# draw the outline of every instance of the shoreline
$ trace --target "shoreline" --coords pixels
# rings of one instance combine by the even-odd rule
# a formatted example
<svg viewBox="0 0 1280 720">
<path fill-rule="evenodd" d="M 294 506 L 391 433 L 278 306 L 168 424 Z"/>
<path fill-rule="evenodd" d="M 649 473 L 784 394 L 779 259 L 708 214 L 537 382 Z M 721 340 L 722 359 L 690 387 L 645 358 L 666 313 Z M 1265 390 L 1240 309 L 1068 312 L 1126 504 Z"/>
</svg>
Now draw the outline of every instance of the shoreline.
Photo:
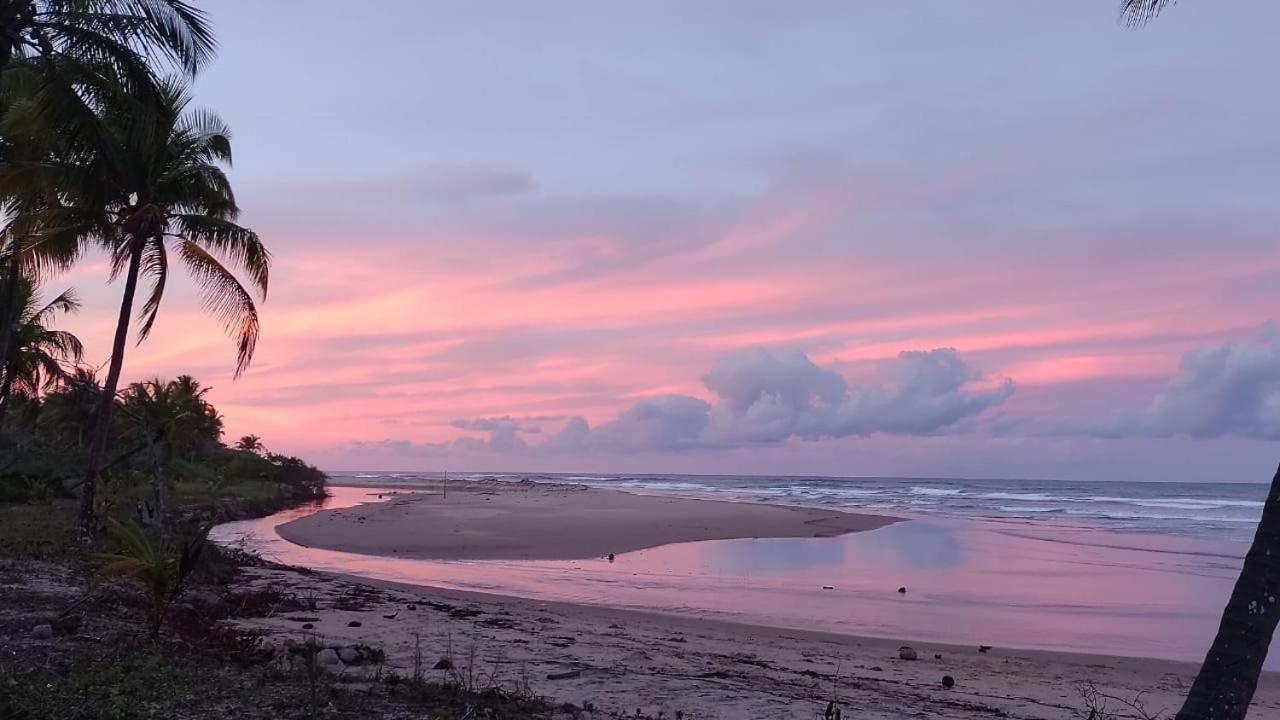
<svg viewBox="0 0 1280 720">
<path fill-rule="evenodd" d="M 674 717 L 678 710 L 687 718 L 819 716 L 834 692 L 849 716 L 898 719 L 907 706 L 920 718 L 973 718 L 997 716 L 1029 720 L 1055 720 L 1083 708 L 1077 688 L 1090 684 L 1106 694 L 1129 699 L 1141 696 L 1151 711 L 1176 709 L 1199 664 L 1137 657 L 995 647 L 985 654 L 974 647 L 775 627 L 635 609 L 576 604 L 381 580 L 333 572 L 271 567 L 247 569 L 243 582 L 248 589 L 274 587 L 313 599 L 315 606 L 296 615 L 243 619 L 236 625 L 265 633 L 271 646 L 283 648 L 310 635 L 331 646 L 366 645 L 381 648 L 387 655 L 386 671 L 408 674 L 418 647 L 428 666 L 447 657 L 459 671 L 495 676 L 497 683 L 524 683 L 535 693 L 563 702 L 593 705 L 608 713 Z M 1280 712 L 1280 673 L 1263 672 L 1252 713 Z M 899 657 L 904 645 L 916 651 L 915 661 Z M 955 687 L 943 687 L 942 676 L 953 676 Z M 360 667 L 337 669 L 359 677 Z"/>
<path fill-rule="evenodd" d="M 448 655 L 455 664 L 563 702 L 586 703 L 626 716 L 641 708 L 648 718 L 682 712 L 686 718 L 819 716 L 834 691 L 852 717 L 897 718 L 905 706 L 925 718 L 975 718 L 995 715 L 1032 720 L 1062 718 L 1083 707 L 1076 687 L 1091 683 L 1106 694 L 1131 699 L 1141 694 L 1149 711 L 1177 709 L 1199 663 L 1134 655 L 996 647 L 986 654 L 973 646 L 769 624 L 645 608 L 537 598 L 495 591 L 432 586 L 431 577 L 405 582 L 343 572 L 330 567 L 322 570 L 279 568 L 252 569 L 245 578 L 250 588 L 275 587 L 316 601 L 313 611 L 237 622 L 241 626 L 266 633 L 274 646 L 314 636 L 333 646 L 370 645 L 386 651 L 388 671 L 410 673 L 417 644 L 428 666 Z M 1264 672 L 1252 712 L 1280 714 L 1280 673 Z M 415 490 L 347 487 L 408 498 Z M 385 502 L 350 505 L 343 510 L 366 513 L 371 508 L 393 505 Z M 903 660 L 898 656 L 903 644 L 912 647 L 918 660 Z M 949 689 L 940 684 L 944 674 L 954 677 L 957 686 Z M 360 673 L 360 669 L 338 668 L 343 673 Z M 450 496 L 462 492 L 451 483 Z"/>
<path fill-rule="evenodd" d="M 895 517 L 795 506 L 639 494 L 566 483 L 471 481 L 447 484 L 433 483 L 357 506 L 323 510 L 276 526 L 279 536 L 299 546 L 367 555 L 433 560 L 571 560 L 604 557 L 680 543 L 751 538 L 822 538 L 877 529 L 903 520 Z"/>
</svg>

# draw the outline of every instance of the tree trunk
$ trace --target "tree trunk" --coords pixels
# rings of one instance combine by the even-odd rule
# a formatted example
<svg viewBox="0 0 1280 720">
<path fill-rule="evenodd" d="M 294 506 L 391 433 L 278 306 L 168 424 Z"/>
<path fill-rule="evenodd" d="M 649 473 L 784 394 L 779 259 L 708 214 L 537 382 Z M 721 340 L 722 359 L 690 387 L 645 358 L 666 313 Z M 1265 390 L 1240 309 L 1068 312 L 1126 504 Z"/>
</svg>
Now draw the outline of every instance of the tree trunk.
<svg viewBox="0 0 1280 720">
<path fill-rule="evenodd" d="M 96 535 L 97 523 L 95 506 L 97 483 L 111 428 L 111 418 L 125 351 L 144 242 L 141 238 L 134 238 L 132 242 L 124 292 L 119 313 L 109 369 L 96 414 L 84 479 L 81 488 L 79 515 L 79 539 L 86 544 L 91 543 Z"/>
<path fill-rule="evenodd" d="M 1233 591 L 1223 613 L 1219 629 L 1176 720 L 1243 720 L 1247 713 L 1280 616 L 1280 468 L 1273 479 L 1254 538 Z"/>
<path fill-rule="evenodd" d="M 4 369 L 4 376 L 2 381 L 0 381 L 0 432 L 3 432 L 3 425 L 11 398 L 13 366 L 7 363 L 3 365 Z"/>
<path fill-rule="evenodd" d="M 8 393 L 11 383 L 11 374 L 8 360 L 10 347 L 15 331 L 17 308 L 16 309 L 17 293 L 21 271 L 18 247 L 11 240 L 10 255 L 5 281 L 3 311 L 0 315 L 0 319 L 3 323 L 3 332 L 0 336 L 0 365 L 4 370 L 4 396 L 0 406 L 0 433 L 3 433 L 3 422 L 7 411 L 8 401 Z"/>
</svg>

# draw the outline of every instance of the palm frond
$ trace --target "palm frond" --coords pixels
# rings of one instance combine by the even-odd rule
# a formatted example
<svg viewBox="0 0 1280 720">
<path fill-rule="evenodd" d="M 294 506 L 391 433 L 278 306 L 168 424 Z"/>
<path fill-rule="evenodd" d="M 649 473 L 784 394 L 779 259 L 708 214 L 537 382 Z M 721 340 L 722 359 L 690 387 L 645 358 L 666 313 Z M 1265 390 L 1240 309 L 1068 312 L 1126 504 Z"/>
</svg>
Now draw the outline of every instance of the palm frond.
<svg viewBox="0 0 1280 720">
<path fill-rule="evenodd" d="M 1124 0 L 1121 11 L 1121 22 L 1127 26 L 1133 28 L 1144 26 L 1150 22 L 1164 10 L 1168 7 L 1176 4 L 1177 0 Z"/>
<path fill-rule="evenodd" d="M 201 290 L 204 307 L 223 323 L 225 330 L 237 341 L 237 367 L 235 373 L 237 377 L 246 370 L 252 358 L 260 330 L 257 309 L 251 296 L 231 272 L 226 269 L 218 260 L 193 241 L 181 240 L 178 246 L 180 256 Z"/>
<path fill-rule="evenodd" d="M 266 298 L 269 283 L 270 263 L 270 254 L 255 232 L 228 220 L 192 213 L 185 213 L 174 216 L 173 223 L 177 230 L 177 234 L 184 239 L 191 240 L 244 270 L 258 290 L 261 298 Z"/>
<path fill-rule="evenodd" d="M 151 279 L 152 288 L 138 315 L 142 322 L 138 331 L 138 342 L 140 343 L 148 337 L 156 319 L 165 289 L 168 273 L 168 264 L 167 251 L 163 242 L 149 243 L 144 251 L 139 273 Z"/>
</svg>

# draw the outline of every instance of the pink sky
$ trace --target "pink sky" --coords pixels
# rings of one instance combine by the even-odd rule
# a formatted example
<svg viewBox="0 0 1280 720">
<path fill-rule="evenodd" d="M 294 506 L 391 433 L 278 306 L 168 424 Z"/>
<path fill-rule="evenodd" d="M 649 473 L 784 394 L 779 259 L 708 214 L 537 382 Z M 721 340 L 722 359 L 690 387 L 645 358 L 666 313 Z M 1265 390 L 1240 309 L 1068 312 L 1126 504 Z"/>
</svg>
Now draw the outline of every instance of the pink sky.
<svg viewBox="0 0 1280 720">
<path fill-rule="evenodd" d="M 235 180 L 247 218 L 276 254 L 258 354 L 248 374 L 233 382 L 234 348 L 177 280 L 150 340 L 129 352 L 125 379 L 190 372 L 210 384 L 231 436 L 254 431 L 273 449 L 302 455 L 332 469 L 613 471 L 1266 480 L 1280 423 L 1280 351 L 1266 326 L 1280 300 L 1274 181 L 1260 158 L 1276 159 L 1275 102 L 1262 91 L 1280 51 L 1241 20 L 1187 7 L 1142 35 L 1118 30 L 1111 2 L 1081 3 L 1050 18 L 958 13 L 937 4 L 937 35 L 898 12 L 820 5 L 789 16 L 749 22 L 712 2 L 677 26 L 657 8 L 627 19 L 568 5 L 520 22 L 478 11 L 450 16 L 449 28 L 398 30 L 383 45 L 322 79 L 351 96 L 333 100 L 303 59 L 330 37 L 325 17 L 308 18 L 282 49 L 260 41 L 281 18 L 243 1 L 214 8 L 224 55 L 197 87 L 199 99 L 220 110 L 237 130 Z M 82 334 L 93 362 L 105 360 L 119 286 L 104 287 L 105 265 L 89 262 L 54 285 L 76 284 L 93 307 L 63 325 Z M 413 42 L 426 53 L 400 75 L 349 83 L 362 67 L 381 76 Z M 898 355 L 952 348 L 953 376 Z M 537 55 L 521 54 L 538 34 L 561 43 Z M 555 20 L 563 12 L 596 34 L 567 33 Z M 587 435 L 560 434 L 573 417 L 584 418 Z M 423 28 L 438 10 L 406 4 L 400 11 L 423 14 Z M 452 47 L 459 52 L 447 68 L 431 61 Z"/>
</svg>

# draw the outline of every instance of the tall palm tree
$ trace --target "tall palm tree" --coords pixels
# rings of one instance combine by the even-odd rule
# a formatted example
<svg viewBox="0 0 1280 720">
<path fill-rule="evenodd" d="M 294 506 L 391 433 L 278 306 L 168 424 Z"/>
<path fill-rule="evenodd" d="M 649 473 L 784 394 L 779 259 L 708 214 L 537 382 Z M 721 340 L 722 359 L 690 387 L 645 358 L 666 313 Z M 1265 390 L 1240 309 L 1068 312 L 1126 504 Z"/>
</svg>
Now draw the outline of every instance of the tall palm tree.
<svg viewBox="0 0 1280 720">
<path fill-rule="evenodd" d="M 214 113 L 190 108 L 186 86 L 179 80 L 166 80 L 159 85 L 155 101 L 122 91 L 109 98 L 101 112 L 106 141 L 100 151 L 62 163 L 48 163 L 32 170 L 42 183 L 63 188 L 85 214 L 108 218 L 95 237 L 112 255 L 112 279 L 123 278 L 124 287 L 104 390 L 89 448 L 81 496 L 80 533 L 87 542 L 96 533 L 95 504 L 97 478 L 101 470 L 139 283 L 144 280 L 151 286 L 139 312 L 138 342 L 145 340 L 156 320 L 168 279 L 171 253 L 184 265 L 201 290 L 205 309 L 217 317 L 237 343 L 237 377 L 250 364 L 260 328 L 254 297 L 226 265 L 238 266 L 259 296 L 265 299 L 269 273 L 269 254 L 255 233 L 235 223 L 239 208 L 222 166 L 231 163 L 230 130 Z"/>
<path fill-rule="evenodd" d="M 81 304 L 72 290 L 65 291 L 45 305 L 29 281 L 21 280 L 18 284 L 17 310 L 12 339 L 2 366 L 3 378 L 0 382 L 0 423 L 2 423 L 9 407 L 11 395 L 15 391 L 29 397 L 35 397 L 56 387 L 69 376 L 67 366 L 81 362 L 84 347 L 73 333 L 50 328 L 57 313 L 71 313 L 79 310 Z"/>
<path fill-rule="evenodd" d="M 33 132 L 14 132 L 13 111 L 47 137 L 101 139 L 94 105 L 95 89 L 116 80 L 140 95 L 154 93 L 155 79 L 152 67 L 158 60 L 192 75 L 213 56 L 217 45 L 204 13 L 183 0 L 0 0 L 0 112 L 6 126 L 0 136 L 0 156 L 7 165 L 16 158 L 28 160 L 50 151 L 49 143 L 40 143 Z M 8 268 L 7 278 L 0 292 L 0 358 L 6 357 L 14 320 L 16 284 L 22 275 L 16 269 L 47 261 L 56 251 L 29 228 L 20 232 L 14 218 L 51 197 L 25 189 L 20 195 L 0 195 L 0 215 L 9 220 L 0 239 L 0 267 Z M 63 244 L 56 261 L 64 265 L 75 259 L 67 254 Z"/>
</svg>

